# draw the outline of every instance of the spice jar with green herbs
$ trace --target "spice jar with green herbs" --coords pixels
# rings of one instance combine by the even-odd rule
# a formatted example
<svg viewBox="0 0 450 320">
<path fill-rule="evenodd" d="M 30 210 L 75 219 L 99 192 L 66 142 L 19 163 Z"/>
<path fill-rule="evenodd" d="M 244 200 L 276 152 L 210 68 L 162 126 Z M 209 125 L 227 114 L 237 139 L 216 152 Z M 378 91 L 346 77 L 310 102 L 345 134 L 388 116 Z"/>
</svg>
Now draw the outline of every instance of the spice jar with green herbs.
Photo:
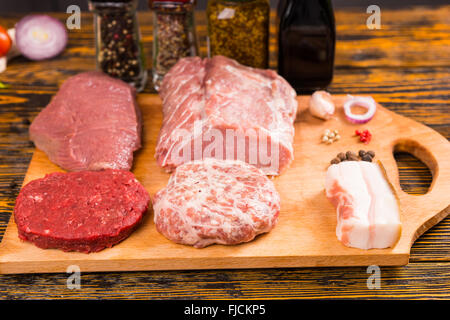
<svg viewBox="0 0 450 320">
<path fill-rule="evenodd" d="M 236 60 L 240 63 L 249 66 L 259 68 L 267 68 L 269 52 L 268 47 L 269 31 L 270 9 L 270 5 L 268 0 L 209 0 L 207 7 L 208 31 L 208 52 L 209 56 L 221 55 L 229 57 Z"/>
<path fill-rule="evenodd" d="M 150 0 L 149 3 L 153 11 L 154 31 L 153 54 L 153 66 L 152 70 L 154 87 L 159 90 L 163 77 L 179 59 L 190 56 L 196 56 L 198 52 L 196 37 L 194 18 L 195 0 L 180 0 L 164 1 Z"/>
<path fill-rule="evenodd" d="M 140 38 L 140 34 L 137 19 L 136 12 L 138 0 L 89 0 L 89 9 L 94 12 L 94 23 L 96 42 L 96 48 L 97 68 L 110 75 L 120 79 L 134 86 L 139 92 L 144 88 L 147 80 L 147 72 L 145 66 L 145 60 Z"/>
</svg>

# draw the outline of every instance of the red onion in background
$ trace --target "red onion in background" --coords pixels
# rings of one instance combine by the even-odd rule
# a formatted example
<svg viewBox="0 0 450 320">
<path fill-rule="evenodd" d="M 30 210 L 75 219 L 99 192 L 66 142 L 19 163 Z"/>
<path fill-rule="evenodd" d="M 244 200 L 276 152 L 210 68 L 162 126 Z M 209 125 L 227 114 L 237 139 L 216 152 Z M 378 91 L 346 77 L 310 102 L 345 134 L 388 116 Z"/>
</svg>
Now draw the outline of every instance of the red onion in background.
<svg viewBox="0 0 450 320">
<path fill-rule="evenodd" d="M 60 54 L 66 47 L 68 39 L 68 34 L 65 25 L 57 19 L 46 15 L 36 15 L 32 14 L 23 18 L 17 23 L 15 28 L 16 30 L 15 38 L 17 47 L 24 56 L 32 60 L 42 60 L 54 57 Z"/>
</svg>

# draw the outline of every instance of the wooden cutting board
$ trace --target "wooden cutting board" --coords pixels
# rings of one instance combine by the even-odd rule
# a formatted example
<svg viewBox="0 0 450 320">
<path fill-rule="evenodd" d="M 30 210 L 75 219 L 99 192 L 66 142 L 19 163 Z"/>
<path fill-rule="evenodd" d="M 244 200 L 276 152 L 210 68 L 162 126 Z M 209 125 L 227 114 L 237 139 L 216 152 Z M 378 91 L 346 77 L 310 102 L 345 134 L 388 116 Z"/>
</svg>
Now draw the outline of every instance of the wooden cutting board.
<svg viewBox="0 0 450 320">
<path fill-rule="evenodd" d="M 153 212 L 149 211 L 141 226 L 127 239 L 112 248 L 89 254 L 39 249 L 32 244 L 19 240 L 16 226 L 12 217 L 0 245 L 0 273 L 32 273 L 65 272 L 70 265 L 79 265 L 81 272 L 189 269 L 264 268 L 329 266 L 404 265 L 408 263 L 411 245 L 421 234 L 444 218 L 450 211 L 450 143 L 442 136 L 428 127 L 389 111 L 379 105 L 374 119 L 364 125 L 354 125 L 345 120 L 341 106 L 345 97 L 338 96 L 334 98 L 338 107 L 335 118 L 325 122 L 312 117 L 307 110 L 309 97 L 299 97 L 299 110 L 295 126 L 295 159 L 290 168 L 282 175 L 273 179 L 282 201 L 278 224 L 270 233 L 259 236 L 252 242 L 233 246 L 215 245 L 202 249 L 176 244 L 166 239 L 156 231 L 153 221 Z M 376 153 L 376 159 L 381 160 L 400 198 L 403 228 L 400 240 L 394 248 L 365 250 L 345 247 L 337 239 L 335 234 L 336 220 L 335 208 L 327 201 L 324 191 L 324 178 L 329 162 L 338 152 L 351 150 L 356 152 L 360 149 L 373 149 Z M 144 117 L 143 148 L 135 154 L 134 173 L 152 195 L 167 184 L 169 175 L 158 167 L 154 159 L 155 144 L 162 120 L 161 101 L 157 96 L 142 94 L 138 101 Z M 432 171 L 433 181 L 428 193 L 420 196 L 407 195 L 399 186 L 398 171 L 393 154 L 393 150 L 409 152 L 425 162 Z M 36 149 L 23 184 L 49 173 L 62 170 L 50 162 L 43 152 Z M 340 130 L 341 140 L 331 145 L 320 143 L 321 134 L 327 128 Z M 373 134 L 372 142 L 367 146 L 359 142 L 354 135 L 355 129 L 369 129 Z"/>
</svg>

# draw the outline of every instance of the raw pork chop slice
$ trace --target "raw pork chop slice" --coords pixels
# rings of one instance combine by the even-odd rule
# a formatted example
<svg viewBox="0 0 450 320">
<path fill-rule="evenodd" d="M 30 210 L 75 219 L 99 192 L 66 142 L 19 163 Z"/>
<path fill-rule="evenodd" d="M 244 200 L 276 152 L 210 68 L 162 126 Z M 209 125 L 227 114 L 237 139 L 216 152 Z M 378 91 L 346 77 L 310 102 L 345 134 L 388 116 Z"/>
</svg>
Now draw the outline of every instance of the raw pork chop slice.
<svg viewBox="0 0 450 320">
<path fill-rule="evenodd" d="M 280 198 L 272 183 L 260 169 L 238 160 L 218 160 L 211 158 L 186 163 L 178 167 L 170 178 L 168 185 L 157 193 L 153 199 L 154 219 L 157 230 L 167 238 L 175 242 L 201 248 L 215 243 L 230 245 L 251 241 L 256 235 L 270 231 L 276 223 L 280 208 Z"/>
<path fill-rule="evenodd" d="M 130 170 L 133 160 L 133 152 L 141 147 L 141 125 L 140 112 L 135 99 L 135 89 L 120 80 L 112 78 L 100 72 L 85 72 L 72 77 L 65 81 L 56 95 L 47 107 L 43 109 L 33 122 L 29 131 L 31 139 L 39 149 L 43 150 L 54 163 L 69 171 L 96 170 L 108 168 Z"/>
<path fill-rule="evenodd" d="M 347 161 L 337 164 L 333 164 L 328 168 L 325 185 L 327 196 L 337 209 L 337 222 L 336 233 L 337 237 L 344 245 L 363 249 L 392 247 L 397 241 L 401 232 L 400 212 L 396 196 L 385 176 L 384 170 L 380 164 L 363 161 Z"/>
<path fill-rule="evenodd" d="M 226 159 L 233 160 L 238 159 L 259 167 L 268 175 L 277 175 L 289 165 L 293 158 L 294 122 L 297 110 L 296 93 L 288 83 L 273 71 L 245 67 L 230 59 L 222 56 L 216 56 L 211 59 L 202 59 L 198 57 L 190 57 L 182 59 L 168 72 L 164 79 L 160 93 L 163 103 L 163 112 L 164 118 L 156 149 L 156 158 L 159 165 L 171 171 L 181 164 L 189 161 L 212 157 L 222 160 Z"/>
</svg>

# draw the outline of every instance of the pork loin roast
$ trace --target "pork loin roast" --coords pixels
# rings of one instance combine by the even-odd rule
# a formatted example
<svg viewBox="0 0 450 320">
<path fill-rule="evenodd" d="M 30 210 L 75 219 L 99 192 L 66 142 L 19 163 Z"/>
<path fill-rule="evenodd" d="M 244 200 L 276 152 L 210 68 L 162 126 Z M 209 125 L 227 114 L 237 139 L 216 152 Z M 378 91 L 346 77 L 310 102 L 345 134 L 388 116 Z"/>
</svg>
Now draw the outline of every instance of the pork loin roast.
<svg viewBox="0 0 450 320">
<path fill-rule="evenodd" d="M 266 174 L 277 175 L 293 161 L 294 122 L 297 109 L 296 93 L 289 84 L 272 70 L 262 70 L 243 66 L 231 59 L 221 56 L 216 56 L 210 59 L 202 59 L 198 57 L 190 57 L 182 59 L 168 72 L 163 81 L 160 93 L 163 103 L 163 112 L 164 118 L 156 149 L 156 158 L 159 165 L 170 171 L 185 162 L 211 157 L 218 159 L 241 160 L 261 168 Z"/>
</svg>

